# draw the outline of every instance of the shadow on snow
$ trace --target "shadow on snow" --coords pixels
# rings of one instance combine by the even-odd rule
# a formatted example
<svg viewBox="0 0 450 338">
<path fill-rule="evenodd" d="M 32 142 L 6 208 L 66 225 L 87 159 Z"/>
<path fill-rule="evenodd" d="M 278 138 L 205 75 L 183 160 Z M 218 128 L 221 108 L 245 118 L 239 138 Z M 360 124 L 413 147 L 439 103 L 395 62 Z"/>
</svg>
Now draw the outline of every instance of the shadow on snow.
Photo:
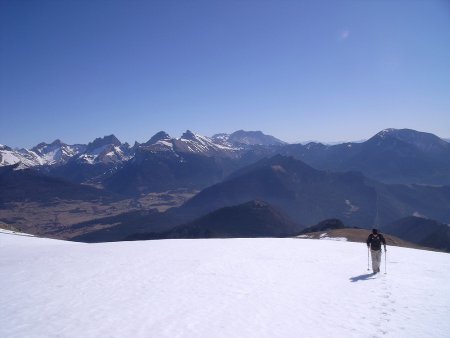
<svg viewBox="0 0 450 338">
<path fill-rule="evenodd" d="M 353 282 L 364 281 L 366 280 L 377 279 L 374 273 L 368 273 L 370 274 L 365 274 L 353 277 L 350 278 L 350 281 Z"/>
</svg>

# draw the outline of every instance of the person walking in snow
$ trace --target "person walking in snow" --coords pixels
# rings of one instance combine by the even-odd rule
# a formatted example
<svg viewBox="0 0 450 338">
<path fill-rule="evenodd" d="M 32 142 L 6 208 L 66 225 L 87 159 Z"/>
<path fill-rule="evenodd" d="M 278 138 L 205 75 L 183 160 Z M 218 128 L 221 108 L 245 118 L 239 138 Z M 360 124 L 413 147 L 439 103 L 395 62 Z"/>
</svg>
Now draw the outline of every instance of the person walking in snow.
<svg viewBox="0 0 450 338">
<path fill-rule="evenodd" d="M 382 245 L 383 243 L 385 252 L 386 252 L 386 242 L 384 236 L 379 233 L 377 229 L 373 229 L 371 234 L 368 237 L 366 242 L 368 247 L 369 249 L 370 247 L 372 262 L 372 267 L 373 273 L 379 273 L 380 271 L 381 255 L 381 243 Z"/>
</svg>

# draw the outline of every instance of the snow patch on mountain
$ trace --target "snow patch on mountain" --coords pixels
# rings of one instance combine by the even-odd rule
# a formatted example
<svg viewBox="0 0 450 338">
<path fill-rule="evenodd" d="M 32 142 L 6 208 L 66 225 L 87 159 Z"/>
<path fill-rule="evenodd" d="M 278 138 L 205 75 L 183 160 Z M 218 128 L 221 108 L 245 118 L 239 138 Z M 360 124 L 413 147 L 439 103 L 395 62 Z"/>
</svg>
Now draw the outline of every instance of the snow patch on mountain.
<svg viewBox="0 0 450 338">
<path fill-rule="evenodd" d="M 282 145 L 286 144 L 286 143 L 270 135 L 266 135 L 260 131 L 248 131 L 240 130 L 230 134 L 217 134 L 212 137 L 215 140 L 220 140 L 220 142 L 226 142 L 235 146 L 240 146 L 263 145 L 267 146 Z"/>
<path fill-rule="evenodd" d="M 213 139 L 187 130 L 180 138 L 173 141 L 175 151 L 201 154 L 209 156 L 210 155 L 224 155 L 235 152 L 239 149 L 229 144 L 223 143 L 221 144 L 215 143 Z"/>
<path fill-rule="evenodd" d="M 13 165 L 20 163 L 16 169 L 22 169 L 44 164 L 44 160 L 37 154 L 31 150 L 23 149 L 12 149 L 8 147 L 4 146 L 0 149 L 0 166 L 4 166 Z"/>
<path fill-rule="evenodd" d="M 84 145 L 68 145 L 64 143 L 59 140 L 56 140 L 50 144 L 45 143 L 41 143 L 31 149 L 35 153 L 42 159 L 42 164 L 49 165 L 60 164 L 64 164 L 69 160 L 85 150 L 86 146 Z"/>
<path fill-rule="evenodd" d="M 322 238 L 322 236 L 318 239 L 322 240 L 326 240 L 339 241 L 347 241 L 349 240 L 345 237 L 333 237 L 323 236 Z"/>
<path fill-rule="evenodd" d="M 84 162 L 89 164 L 102 163 L 113 163 L 125 161 L 129 160 L 133 156 L 128 152 L 129 148 L 122 146 L 116 146 L 112 144 L 106 144 L 108 145 L 103 145 L 97 148 L 91 149 L 92 150 L 81 155 L 76 159 L 80 162 Z"/>
<path fill-rule="evenodd" d="M 58 140 L 49 144 L 45 143 L 41 143 L 29 150 L 25 149 L 12 149 L 6 146 L 0 147 L 0 166 L 12 165 L 20 163 L 16 169 L 21 169 L 44 165 L 59 165 L 64 164 L 71 160 L 75 160 L 82 163 L 92 164 L 101 163 L 115 163 L 129 160 L 134 155 L 128 143 L 122 144 L 113 134 L 102 138 L 98 138 L 87 145 L 78 144 L 72 145 L 68 145 Z"/>
<path fill-rule="evenodd" d="M 377 136 L 381 138 L 385 138 L 396 131 L 396 129 L 392 128 L 388 128 L 384 129 L 376 134 L 376 136 Z"/>
<path fill-rule="evenodd" d="M 345 204 L 349 207 L 349 210 L 345 213 L 349 215 L 358 211 L 359 209 L 359 207 L 355 205 L 352 204 L 350 200 L 346 199 L 348 200 L 345 200 Z"/>
</svg>

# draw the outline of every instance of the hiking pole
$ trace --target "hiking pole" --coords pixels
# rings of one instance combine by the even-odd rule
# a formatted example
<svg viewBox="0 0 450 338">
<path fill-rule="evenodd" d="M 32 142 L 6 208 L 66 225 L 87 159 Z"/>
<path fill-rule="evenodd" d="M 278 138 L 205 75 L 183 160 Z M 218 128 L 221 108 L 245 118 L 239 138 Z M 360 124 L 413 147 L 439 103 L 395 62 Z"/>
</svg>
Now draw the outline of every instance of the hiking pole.
<svg viewBox="0 0 450 338">
<path fill-rule="evenodd" d="M 369 271 L 369 247 L 367 247 L 368 251 L 366 252 L 368 252 L 367 257 L 368 257 L 367 262 L 367 271 Z"/>
<path fill-rule="evenodd" d="M 386 247 L 384 251 L 385 255 L 385 274 L 387 274 L 387 267 L 386 260 L 387 262 L 386 258 L 387 256 L 387 252 Z"/>
</svg>

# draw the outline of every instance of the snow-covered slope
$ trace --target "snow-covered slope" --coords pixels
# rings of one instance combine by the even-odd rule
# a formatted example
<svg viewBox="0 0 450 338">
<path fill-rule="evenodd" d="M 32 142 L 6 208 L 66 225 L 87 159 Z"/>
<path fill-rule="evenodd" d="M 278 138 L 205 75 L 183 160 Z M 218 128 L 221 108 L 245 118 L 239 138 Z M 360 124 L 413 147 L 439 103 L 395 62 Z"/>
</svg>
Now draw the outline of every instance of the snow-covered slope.
<svg viewBox="0 0 450 338">
<path fill-rule="evenodd" d="M 63 164 L 73 157 L 81 153 L 86 149 L 86 145 L 68 145 L 64 143 L 59 140 L 56 140 L 50 144 L 45 143 L 41 143 L 31 149 L 35 153 L 41 158 L 40 164 L 52 165 L 55 164 Z"/>
<path fill-rule="evenodd" d="M 17 169 L 21 169 L 33 167 L 41 165 L 59 165 L 64 164 L 73 159 L 80 163 L 86 163 L 91 164 L 102 163 L 106 164 L 126 161 L 132 157 L 132 151 L 127 143 L 122 144 L 113 134 L 102 138 L 98 138 L 86 145 L 81 144 L 69 145 L 57 140 L 49 144 L 45 143 L 41 143 L 31 149 L 14 149 L 0 144 L 0 166 L 5 166 L 20 163 Z"/>
<path fill-rule="evenodd" d="M 34 152 L 26 149 L 13 149 L 9 147 L 4 145 L 0 145 L 0 167 L 3 166 L 13 165 L 19 163 L 18 169 L 26 168 L 34 166 L 43 164 L 44 162 L 40 156 Z"/>
<path fill-rule="evenodd" d="M 175 148 L 180 152 L 185 152 L 208 155 L 220 154 L 224 154 L 234 152 L 240 149 L 234 147 L 230 144 L 222 143 L 216 143 L 210 138 L 187 130 L 180 138 L 174 141 Z"/>
<path fill-rule="evenodd" d="M 92 151 L 83 153 L 75 159 L 79 162 L 91 164 L 102 163 L 113 163 L 125 161 L 130 159 L 131 157 L 128 145 L 122 146 L 115 146 L 111 144 L 97 148 Z"/>
<path fill-rule="evenodd" d="M 307 337 L 448 337 L 450 330 L 450 258 L 448 254 L 392 247 L 388 248 L 387 273 L 373 276 L 367 272 L 367 250 L 364 244 L 330 241 L 290 239 L 178 240 L 92 244 L 74 243 L 0 233 L 0 337 Z"/>
<path fill-rule="evenodd" d="M 156 134 L 148 141 L 140 146 L 142 150 L 153 152 L 165 152 L 169 151 L 177 155 L 185 153 L 195 154 L 207 156 L 232 156 L 242 149 L 234 146 L 228 142 L 210 138 L 188 130 L 179 138 L 172 138 L 166 133 L 162 131 Z"/>
<path fill-rule="evenodd" d="M 128 160 L 131 158 L 131 153 L 129 144 L 125 143 L 123 144 L 113 135 L 109 135 L 101 138 L 97 138 L 92 142 L 88 144 L 85 151 L 76 158 L 78 162 L 91 164 L 102 163 L 106 164 L 120 162 Z"/>
</svg>

